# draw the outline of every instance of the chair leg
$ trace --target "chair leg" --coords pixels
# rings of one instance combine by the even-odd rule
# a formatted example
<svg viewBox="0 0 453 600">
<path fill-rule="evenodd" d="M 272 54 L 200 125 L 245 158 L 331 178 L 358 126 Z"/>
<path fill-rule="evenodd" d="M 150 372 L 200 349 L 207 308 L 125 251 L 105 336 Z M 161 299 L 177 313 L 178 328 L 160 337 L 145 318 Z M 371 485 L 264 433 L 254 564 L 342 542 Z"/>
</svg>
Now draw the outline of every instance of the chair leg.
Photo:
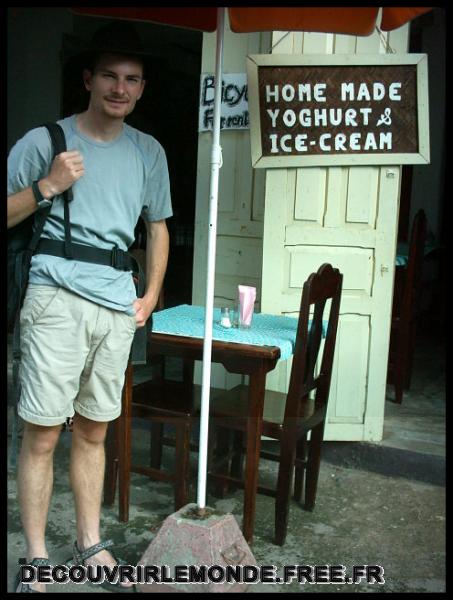
<svg viewBox="0 0 453 600">
<path fill-rule="evenodd" d="M 220 475 L 229 475 L 229 459 L 223 461 L 224 457 L 228 457 L 229 451 L 229 431 L 222 427 L 216 427 L 215 432 L 216 440 L 213 461 L 213 468 L 212 473 Z M 213 488 L 213 495 L 218 498 L 224 498 L 226 492 L 228 488 L 228 484 L 214 479 Z"/>
<path fill-rule="evenodd" d="M 403 387 L 402 383 L 400 381 L 395 382 L 394 386 L 395 392 L 395 402 L 399 404 L 403 403 L 402 402 L 403 396 Z"/>
<path fill-rule="evenodd" d="M 295 447 L 296 443 L 295 436 L 295 432 L 287 432 L 281 442 L 280 459 L 278 475 L 276 500 L 275 501 L 275 543 L 278 545 L 284 545 L 286 538 L 290 505 L 291 490 L 293 477 L 295 454 Z"/>
<path fill-rule="evenodd" d="M 319 475 L 321 456 L 321 452 L 324 430 L 324 422 L 321 423 L 312 429 L 309 447 L 306 474 L 306 485 L 304 509 L 308 511 L 313 511 L 315 504 L 318 479 Z"/>
<path fill-rule="evenodd" d="M 395 403 L 402 404 L 403 392 L 404 387 L 407 368 L 407 355 L 406 344 L 403 344 L 404 340 L 401 340 L 396 355 L 393 382 L 395 390 Z M 408 334 L 401 333 L 400 335 L 403 337 Z"/>
<path fill-rule="evenodd" d="M 130 448 L 127 448 L 127 442 L 125 442 L 125 437 L 127 438 L 128 419 L 123 416 L 120 416 L 119 421 L 120 439 L 118 463 L 118 477 L 119 499 L 119 520 L 126 523 L 129 519 L 130 478 Z"/>
<path fill-rule="evenodd" d="M 243 431 L 235 431 L 233 435 L 233 453 L 231 461 L 230 472 L 231 476 L 243 481 L 244 466 Z M 229 489 L 233 491 L 238 488 L 234 485 L 230 485 Z"/>
<path fill-rule="evenodd" d="M 188 484 L 190 472 L 190 423 L 186 420 L 182 420 L 176 426 L 175 457 L 175 470 L 176 476 L 174 486 L 174 502 L 176 511 L 186 505 L 188 501 Z"/>
<path fill-rule="evenodd" d="M 125 382 L 123 390 L 122 405 L 122 412 L 118 420 L 119 430 L 118 457 L 119 508 L 119 520 L 126 523 L 129 519 L 130 478 L 131 466 L 131 422 L 132 418 L 131 411 L 132 395 L 133 373 L 133 366 L 129 364 L 126 371 Z"/>
<path fill-rule="evenodd" d="M 307 450 L 307 436 L 303 435 L 298 441 L 296 448 L 295 476 L 294 483 L 294 499 L 300 503 L 303 493 L 304 485 L 304 479 L 306 470 Z"/>
<path fill-rule="evenodd" d="M 416 330 L 416 325 L 417 324 L 413 323 L 409 335 L 409 340 L 407 353 L 407 357 L 405 366 L 404 381 L 404 389 L 409 390 L 411 385 L 414 357 L 415 348 Z"/>
<path fill-rule="evenodd" d="M 105 464 L 104 493 L 104 497 L 103 501 L 105 505 L 112 505 L 115 500 L 115 495 L 118 472 L 118 458 L 117 454 L 118 442 L 118 418 L 114 422 L 109 423 L 106 440 L 105 449 L 106 459 Z"/>
<path fill-rule="evenodd" d="M 164 427 L 163 423 L 155 422 L 151 422 L 150 443 L 150 465 L 152 468 L 161 469 L 162 459 L 163 433 Z"/>
</svg>

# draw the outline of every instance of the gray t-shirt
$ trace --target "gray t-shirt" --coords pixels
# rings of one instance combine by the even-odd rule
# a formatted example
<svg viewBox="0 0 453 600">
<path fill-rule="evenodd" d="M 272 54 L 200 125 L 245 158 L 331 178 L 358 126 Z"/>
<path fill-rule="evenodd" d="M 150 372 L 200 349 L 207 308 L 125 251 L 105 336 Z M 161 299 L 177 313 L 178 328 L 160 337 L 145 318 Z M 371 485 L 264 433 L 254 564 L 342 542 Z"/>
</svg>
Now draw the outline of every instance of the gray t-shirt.
<svg viewBox="0 0 453 600">
<path fill-rule="evenodd" d="M 153 137 L 125 124 L 121 134 L 111 142 L 99 142 L 91 139 L 79 132 L 74 115 L 59 121 L 65 133 L 68 150 L 77 150 L 83 155 L 85 175 L 73 184 L 73 200 L 70 205 L 71 234 L 73 242 L 109 249 L 116 247 L 126 251 L 134 240 L 134 230 L 140 215 L 148 222 L 162 220 L 172 216 L 168 170 L 164 150 Z M 90 300 L 110 308 L 134 314 L 133 304 L 136 295 L 131 273 L 118 270 L 112 267 L 41 254 L 37 254 L 32 259 L 29 282 L 35 284 L 62 286 Z M 8 158 L 8 196 L 31 185 L 33 181 L 43 178 L 49 173 L 52 153 L 50 135 L 45 127 L 31 129 L 12 149 Z M 64 241 L 63 195 L 55 197 L 42 236 Z"/>
</svg>

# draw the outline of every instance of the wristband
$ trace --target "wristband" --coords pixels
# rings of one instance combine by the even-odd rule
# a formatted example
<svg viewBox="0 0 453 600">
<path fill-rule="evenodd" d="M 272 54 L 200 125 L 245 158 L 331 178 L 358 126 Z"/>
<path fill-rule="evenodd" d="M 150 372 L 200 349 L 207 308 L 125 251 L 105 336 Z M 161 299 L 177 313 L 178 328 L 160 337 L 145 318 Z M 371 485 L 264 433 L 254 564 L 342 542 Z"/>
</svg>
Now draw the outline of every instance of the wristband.
<svg viewBox="0 0 453 600">
<path fill-rule="evenodd" d="M 44 198 L 39 188 L 38 184 L 38 180 L 37 180 L 32 183 L 32 190 L 36 201 L 38 206 L 38 210 L 42 210 L 51 206 L 52 204 L 52 199 L 48 199 Z"/>
</svg>

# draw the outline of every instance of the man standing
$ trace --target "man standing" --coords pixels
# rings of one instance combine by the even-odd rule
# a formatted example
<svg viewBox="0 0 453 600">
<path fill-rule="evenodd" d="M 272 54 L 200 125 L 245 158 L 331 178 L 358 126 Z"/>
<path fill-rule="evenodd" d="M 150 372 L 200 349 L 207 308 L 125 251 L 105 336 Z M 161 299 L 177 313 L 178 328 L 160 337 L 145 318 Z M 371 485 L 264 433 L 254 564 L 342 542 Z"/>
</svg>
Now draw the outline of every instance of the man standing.
<svg viewBox="0 0 453 600">
<path fill-rule="evenodd" d="M 8 227 L 14 226 L 36 211 L 53 203 L 41 237 L 61 241 L 65 240 L 62 193 L 72 186 L 73 200 L 70 204 L 71 237 L 75 251 L 73 260 L 47 249 L 34 255 L 31 265 L 29 283 L 21 314 L 21 396 L 17 410 L 25 424 L 18 469 L 18 494 L 27 547 L 27 562 L 48 563 L 45 532 L 53 479 L 53 455 L 65 418 L 73 416 L 70 480 L 75 500 L 77 539 L 74 545 L 74 559 L 78 564 L 114 566 L 118 561 L 100 535 L 100 512 L 105 459 L 104 443 L 108 422 L 117 418 L 121 411 L 121 395 L 130 348 L 136 328 L 143 327 L 155 307 L 167 265 L 169 242 L 165 219 L 172 215 L 167 164 L 163 149 L 154 138 L 127 125 L 124 120 L 142 96 L 145 84 L 142 51 L 134 32 L 124 23 L 117 22 L 97 32 L 93 40 L 89 63 L 83 73 L 84 85 L 90 96 L 87 110 L 59 121 L 65 133 L 68 151 L 53 159 L 50 138 L 44 126 L 31 130 L 14 146 L 8 159 Z M 134 240 L 134 229 L 140 216 L 147 222 L 146 289 L 143 297 L 137 298 L 131 273 L 108 265 L 77 260 L 77 244 L 105 250 L 127 250 Z M 18 584 L 17 592 L 45 591 L 43 584 Z M 132 591 L 133 587 L 119 584 L 112 591 Z"/>
</svg>

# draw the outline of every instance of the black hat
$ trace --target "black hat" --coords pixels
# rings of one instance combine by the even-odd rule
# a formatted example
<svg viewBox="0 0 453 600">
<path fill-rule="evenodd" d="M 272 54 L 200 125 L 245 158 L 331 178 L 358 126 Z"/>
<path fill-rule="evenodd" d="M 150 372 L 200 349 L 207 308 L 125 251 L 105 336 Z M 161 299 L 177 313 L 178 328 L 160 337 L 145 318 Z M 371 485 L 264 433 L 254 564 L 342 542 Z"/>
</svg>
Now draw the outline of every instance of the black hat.
<svg viewBox="0 0 453 600">
<path fill-rule="evenodd" d="M 103 26 L 96 31 L 88 45 L 87 52 L 92 53 L 108 52 L 143 56 L 145 52 L 142 42 L 135 28 L 130 22 L 117 20 Z"/>
<path fill-rule="evenodd" d="M 134 26 L 128 21 L 117 20 L 108 23 L 102 26 L 95 32 L 90 40 L 82 39 L 70 34 L 63 34 L 63 40 L 64 56 L 65 60 L 69 60 L 76 69 L 86 67 L 92 67 L 93 60 L 101 53 L 106 52 L 122 54 L 139 57 L 144 63 L 148 53 L 145 49 L 141 40 Z"/>
</svg>

